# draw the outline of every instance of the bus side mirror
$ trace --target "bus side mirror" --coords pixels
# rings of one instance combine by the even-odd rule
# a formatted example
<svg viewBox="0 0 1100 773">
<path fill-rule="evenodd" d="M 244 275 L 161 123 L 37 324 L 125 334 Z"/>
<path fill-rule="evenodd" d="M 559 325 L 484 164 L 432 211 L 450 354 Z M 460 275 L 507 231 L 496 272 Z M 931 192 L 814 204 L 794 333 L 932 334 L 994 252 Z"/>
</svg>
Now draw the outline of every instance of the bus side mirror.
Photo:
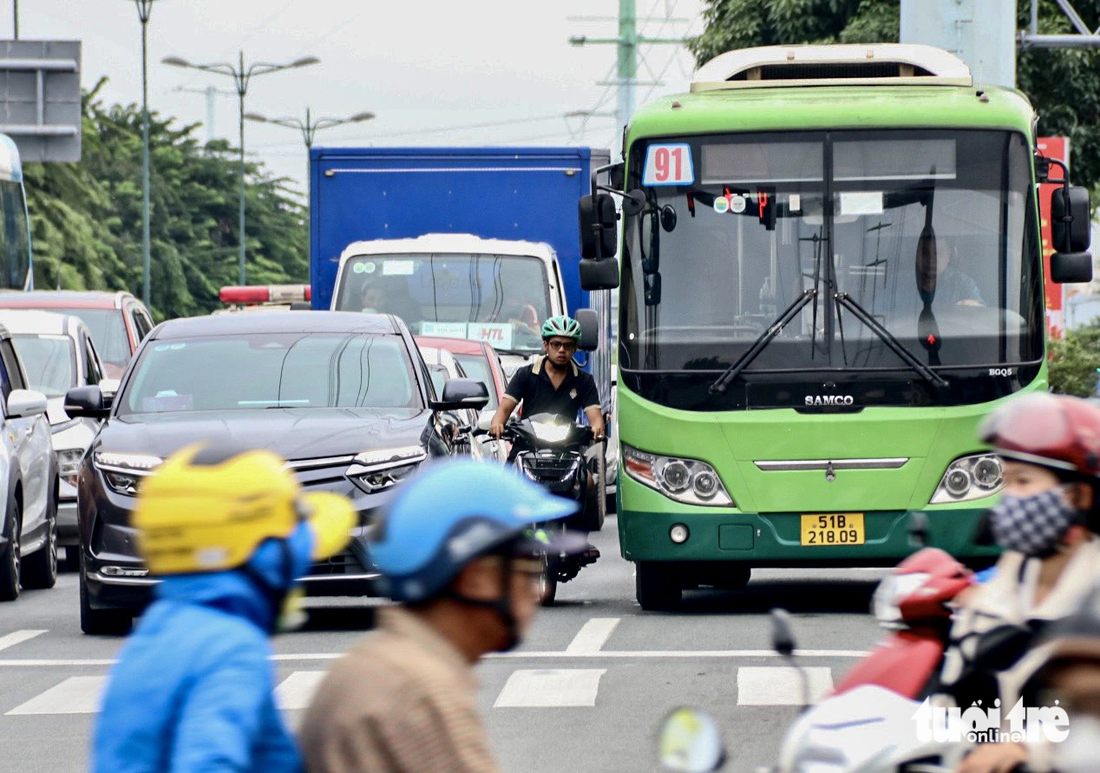
<svg viewBox="0 0 1100 773">
<path fill-rule="evenodd" d="M 1052 242 L 1056 251 L 1062 253 L 1083 253 L 1089 249 L 1091 237 L 1090 230 L 1090 203 L 1088 190 L 1078 186 L 1063 186 L 1052 191 L 1051 202 L 1051 216 Z"/>
<path fill-rule="evenodd" d="M 581 288 L 586 291 L 594 291 L 616 289 L 619 285 L 619 277 L 618 262 L 613 258 L 606 258 L 601 260 L 589 259 L 582 259 L 579 264 L 579 272 Z"/>
<path fill-rule="evenodd" d="M 661 275 L 658 273 L 644 275 L 644 302 L 646 306 L 655 306 L 661 304 L 661 291 L 662 287 L 661 280 Z"/>
<path fill-rule="evenodd" d="M 1051 280 L 1056 283 L 1086 283 L 1091 281 L 1093 277 L 1093 262 L 1091 252 L 1075 252 L 1073 253 L 1054 253 L 1050 257 Z"/>
<path fill-rule="evenodd" d="M 576 313 L 575 317 L 580 326 L 581 332 L 581 336 L 577 347 L 582 351 L 590 352 L 594 351 L 598 348 L 599 340 L 599 318 L 595 310 L 591 309 L 579 309 Z"/>
<path fill-rule="evenodd" d="M 580 231 L 582 258 L 596 260 L 615 256 L 617 245 L 617 227 L 618 217 L 614 201 L 611 195 L 604 193 L 580 197 L 578 212 Z"/>
</svg>

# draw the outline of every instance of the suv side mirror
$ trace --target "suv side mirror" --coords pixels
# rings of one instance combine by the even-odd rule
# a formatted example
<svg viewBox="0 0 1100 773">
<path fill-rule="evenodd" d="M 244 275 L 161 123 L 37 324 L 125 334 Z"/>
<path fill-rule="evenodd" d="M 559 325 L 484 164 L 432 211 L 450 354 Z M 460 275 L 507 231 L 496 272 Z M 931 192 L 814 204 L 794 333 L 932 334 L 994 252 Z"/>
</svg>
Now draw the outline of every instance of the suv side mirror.
<svg viewBox="0 0 1100 773">
<path fill-rule="evenodd" d="M 618 261 L 613 258 L 606 258 L 601 260 L 589 259 L 581 259 L 579 266 L 579 272 L 581 288 L 586 291 L 594 291 L 615 289 L 619 287 L 619 272 Z"/>
<path fill-rule="evenodd" d="M 618 218 L 613 197 L 605 193 L 582 196 L 579 201 L 578 212 L 581 243 L 581 256 L 586 259 L 597 259 L 614 257 L 617 249 L 617 226 Z"/>
<path fill-rule="evenodd" d="M 1063 186 L 1052 191 L 1051 200 L 1051 228 L 1053 246 L 1058 253 L 1083 253 L 1089 249 L 1091 237 L 1090 230 L 1090 202 L 1088 190 L 1078 186 Z"/>
<path fill-rule="evenodd" d="M 596 312 L 591 309 L 581 309 L 576 312 L 576 319 L 580 326 L 581 330 L 581 337 L 578 346 L 580 350 L 588 352 L 594 351 L 598 348 L 599 342 L 599 318 Z"/>
<path fill-rule="evenodd" d="M 7 399 L 6 412 L 7 418 L 29 418 L 45 414 L 47 409 L 47 399 L 43 393 L 31 390 L 17 389 L 11 391 Z"/>
<path fill-rule="evenodd" d="M 84 386 L 71 389 L 66 393 L 64 401 L 64 409 L 69 418 L 79 418 L 84 417 L 96 419 L 106 418 L 109 414 L 110 410 L 105 403 L 103 394 L 99 386 Z"/>
<path fill-rule="evenodd" d="M 482 382 L 464 378 L 455 378 L 447 381 L 444 385 L 441 400 L 432 402 L 430 406 L 433 411 L 446 411 L 468 409 L 479 411 L 489 403 L 489 395 L 487 386 Z"/>
</svg>

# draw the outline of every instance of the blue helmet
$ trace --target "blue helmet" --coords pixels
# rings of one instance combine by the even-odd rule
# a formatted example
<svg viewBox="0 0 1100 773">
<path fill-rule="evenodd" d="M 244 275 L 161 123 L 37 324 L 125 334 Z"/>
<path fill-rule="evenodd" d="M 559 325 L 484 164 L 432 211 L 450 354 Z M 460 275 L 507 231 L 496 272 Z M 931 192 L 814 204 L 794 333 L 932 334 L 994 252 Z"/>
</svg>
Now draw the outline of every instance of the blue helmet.
<svg viewBox="0 0 1100 773">
<path fill-rule="evenodd" d="M 548 494 L 544 489 L 503 467 L 466 460 L 456 460 L 430 466 L 404 485 L 388 509 L 370 541 L 370 555 L 376 567 L 385 576 L 388 595 L 397 602 L 418 602 L 438 596 L 470 561 L 523 536 L 532 524 L 562 519 L 577 510 L 577 503 Z"/>
</svg>

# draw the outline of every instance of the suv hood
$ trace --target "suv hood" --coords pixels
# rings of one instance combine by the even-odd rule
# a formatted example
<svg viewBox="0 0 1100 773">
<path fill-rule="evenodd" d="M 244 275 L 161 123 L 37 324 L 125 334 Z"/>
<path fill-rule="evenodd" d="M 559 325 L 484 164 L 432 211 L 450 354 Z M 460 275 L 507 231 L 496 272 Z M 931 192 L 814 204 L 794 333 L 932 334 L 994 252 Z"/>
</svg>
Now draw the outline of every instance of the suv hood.
<svg viewBox="0 0 1100 773">
<path fill-rule="evenodd" d="M 289 461 L 351 455 L 364 451 L 409 445 L 423 445 L 430 430 L 431 412 L 424 409 L 319 408 L 283 408 L 148 414 L 112 418 L 103 426 L 96 443 L 97 450 L 125 453 L 149 454 L 164 458 L 190 443 L 201 440 L 228 441 L 273 451 Z"/>
</svg>

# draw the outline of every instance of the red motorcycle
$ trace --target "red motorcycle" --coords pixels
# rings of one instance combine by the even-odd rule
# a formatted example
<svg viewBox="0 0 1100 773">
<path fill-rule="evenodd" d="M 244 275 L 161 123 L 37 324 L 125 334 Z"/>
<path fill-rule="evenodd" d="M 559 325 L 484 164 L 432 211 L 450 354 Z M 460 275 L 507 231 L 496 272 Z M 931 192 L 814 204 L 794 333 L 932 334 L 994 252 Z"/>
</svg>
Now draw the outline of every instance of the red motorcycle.
<svg viewBox="0 0 1100 773">
<path fill-rule="evenodd" d="M 901 562 L 876 590 L 873 603 L 875 615 L 884 626 L 895 630 L 887 639 L 849 671 L 834 689 L 834 696 L 864 685 L 878 685 L 907 698 L 919 700 L 940 667 L 948 640 L 952 611 L 949 604 L 977 582 L 972 571 L 939 548 L 924 548 Z"/>
</svg>

